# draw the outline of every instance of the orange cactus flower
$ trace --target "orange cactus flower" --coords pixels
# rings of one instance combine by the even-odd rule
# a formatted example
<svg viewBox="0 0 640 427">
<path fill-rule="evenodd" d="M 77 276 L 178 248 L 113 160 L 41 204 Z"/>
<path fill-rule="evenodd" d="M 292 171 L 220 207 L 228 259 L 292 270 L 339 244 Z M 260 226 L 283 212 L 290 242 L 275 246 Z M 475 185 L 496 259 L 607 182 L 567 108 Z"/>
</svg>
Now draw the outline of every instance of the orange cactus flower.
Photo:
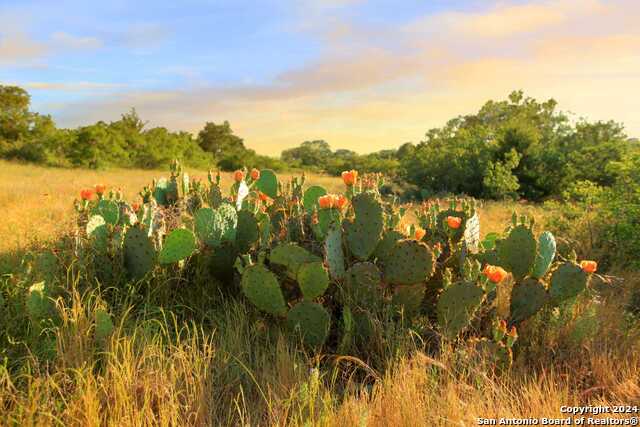
<svg viewBox="0 0 640 427">
<path fill-rule="evenodd" d="M 250 175 L 253 181 L 260 179 L 260 171 L 254 168 L 253 170 L 252 168 Z"/>
<path fill-rule="evenodd" d="M 80 191 L 80 196 L 82 200 L 91 200 L 91 199 L 93 196 L 93 190 L 91 189 L 84 189 Z"/>
<path fill-rule="evenodd" d="M 234 180 L 239 183 L 240 182 L 244 179 L 244 172 L 240 170 L 236 170 L 234 173 Z"/>
<path fill-rule="evenodd" d="M 422 228 L 418 227 L 415 230 L 415 239 L 419 241 L 423 239 L 426 234 L 426 230 Z"/>
<path fill-rule="evenodd" d="M 597 263 L 596 261 L 588 260 L 584 260 L 580 262 L 580 265 L 582 269 L 585 273 L 593 273 L 597 271 Z"/>
<path fill-rule="evenodd" d="M 460 217 L 452 216 L 448 216 L 446 220 L 449 227 L 453 229 L 459 229 L 462 223 L 462 219 Z"/>
<path fill-rule="evenodd" d="M 512 338 L 516 338 L 518 337 L 517 330 L 515 326 L 512 326 L 508 334 L 508 336 Z"/>
<path fill-rule="evenodd" d="M 504 320 L 500 320 L 499 325 L 499 330 L 504 333 L 506 334 L 507 332 L 507 322 L 503 319 Z"/>
<path fill-rule="evenodd" d="M 106 185 L 102 184 L 96 184 L 94 188 L 95 188 L 95 192 L 100 195 L 104 194 L 104 193 L 106 190 Z"/>
<path fill-rule="evenodd" d="M 342 209 L 348 204 L 348 199 L 343 195 L 339 195 L 334 198 L 334 206 L 341 210 Z"/>
<path fill-rule="evenodd" d="M 269 200 L 269 198 L 265 193 L 258 191 L 258 196 L 261 201 L 265 202 Z"/>
<path fill-rule="evenodd" d="M 505 279 L 508 274 L 503 268 L 496 266 L 491 265 L 487 265 L 483 270 L 483 274 L 492 282 L 497 284 L 501 282 Z"/>
<path fill-rule="evenodd" d="M 318 198 L 318 202 L 321 209 L 329 209 L 334 207 L 334 197 L 331 195 L 325 195 Z"/>
<path fill-rule="evenodd" d="M 140 209 L 140 204 L 136 202 L 135 201 L 132 205 L 132 208 L 134 212 L 138 212 Z"/>
<path fill-rule="evenodd" d="M 355 183 L 357 179 L 358 173 L 356 170 L 349 170 L 351 171 L 346 171 L 342 172 L 342 178 L 345 185 L 349 186 L 353 186 Z"/>
</svg>

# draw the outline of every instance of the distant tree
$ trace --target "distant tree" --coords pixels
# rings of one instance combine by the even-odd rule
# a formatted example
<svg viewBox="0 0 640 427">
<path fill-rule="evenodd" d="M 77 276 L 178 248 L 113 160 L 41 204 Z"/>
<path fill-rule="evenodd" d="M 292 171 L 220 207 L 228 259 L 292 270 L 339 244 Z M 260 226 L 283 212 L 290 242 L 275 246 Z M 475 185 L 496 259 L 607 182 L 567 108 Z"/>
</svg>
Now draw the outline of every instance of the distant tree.
<svg viewBox="0 0 640 427">
<path fill-rule="evenodd" d="M 281 155 L 282 160 L 288 163 L 294 164 L 298 166 L 324 169 L 327 161 L 332 155 L 331 149 L 328 143 L 323 140 L 314 140 L 312 141 L 305 141 L 300 146 L 283 151 Z"/>
<path fill-rule="evenodd" d="M 233 132 L 228 121 L 224 121 L 222 125 L 217 125 L 213 122 L 207 122 L 204 127 L 199 133 L 197 139 L 198 145 L 205 151 L 212 153 L 216 159 L 224 157 L 224 155 L 231 153 L 235 155 L 246 150 L 243 139 L 233 134 Z"/>
<path fill-rule="evenodd" d="M 16 86 L 8 86 L 0 85 L 0 141 L 14 142 L 28 133 L 33 116 L 29 110 L 30 102 L 30 95 L 23 89 Z"/>
</svg>

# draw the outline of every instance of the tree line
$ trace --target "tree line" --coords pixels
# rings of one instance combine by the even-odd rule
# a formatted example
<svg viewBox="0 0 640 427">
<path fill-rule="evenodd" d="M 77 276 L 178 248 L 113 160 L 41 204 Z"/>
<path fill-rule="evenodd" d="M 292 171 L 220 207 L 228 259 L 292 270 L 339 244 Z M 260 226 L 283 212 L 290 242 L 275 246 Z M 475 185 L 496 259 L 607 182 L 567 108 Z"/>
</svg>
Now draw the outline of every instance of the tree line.
<svg viewBox="0 0 640 427">
<path fill-rule="evenodd" d="M 149 128 L 133 109 L 114 122 L 101 122 L 73 129 L 58 129 L 50 117 L 30 111 L 30 95 L 22 87 L 0 86 L 0 157 L 54 166 L 99 168 L 112 166 L 144 168 L 164 167 L 175 157 L 191 167 L 232 170 L 245 166 L 282 170 L 294 168 L 324 172 L 335 175 L 350 168 L 364 172 L 381 172 L 391 177 L 405 194 L 421 197 L 442 193 L 464 194 L 484 198 L 523 197 L 534 201 L 561 195 L 564 189 L 578 181 L 605 187 L 613 185 L 620 164 L 640 151 L 638 140 L 628 138 L 622 125 L 613 121 L 572 121 L 566 113 L 559 111 L 555 99 L 540 102 L 517 91 L 511 93 L 506 100 L 486 102 L 477 113 L 453 118 L 442 127 L 427 130 L 424 140 L 416 144 L 408 142 L 397 148 L 366 154 L 344 149 L 332 150 L 328 142 L 321 140 L 304 141 L 300 146 L 284 150 L 279 158 L 259 155 L 245 146 L 243 139 L 234 134 L 228 121 L 218 124 L 209 121 L 196 136 L 186 132 L 172 132 L 163 127 Z"/>
</svg>

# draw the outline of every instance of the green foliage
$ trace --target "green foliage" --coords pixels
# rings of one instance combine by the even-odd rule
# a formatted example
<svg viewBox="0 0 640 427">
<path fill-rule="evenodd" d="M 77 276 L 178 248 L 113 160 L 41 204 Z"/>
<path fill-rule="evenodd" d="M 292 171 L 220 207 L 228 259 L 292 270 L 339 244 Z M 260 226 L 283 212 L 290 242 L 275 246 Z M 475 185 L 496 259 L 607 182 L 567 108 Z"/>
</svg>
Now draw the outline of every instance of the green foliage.
<svg viewBox="0 0 640 427">
<path fill-rule="evenodd" d="M 151 271 L 155 264 L 156 254 L 153 244 L 149 238 L 145 229 L 139 226 L 129 227 L 125 235 L 124 242 L 124 265 L 130 278 L 134 280 L 141 280 L 147 273 Z"/>
<path fill-rule="evenodd" d="M 331 316 L 323 306 L 317 303 L 306 301 L 302 301 L 294 306 L 287 315 L 287 322 L 291 331 L 300 333 L 305 344 L 311 347 L 319 347 L 324 343 L 328 335 L 331 323 Z"/>
<path fill-rule="evenodd" d="M 302 265 L 298 271 L 297 276 L 297 280 L 303 295 L 306 300 L 312 300 L 323 295 L 326 290 L 329 286 L 329 278 L 328 273 L 322 262 L 310 262 Z"/>
<path fill-rule="evenodd" d="M 588 276 L 585 272 L 583 272 L 579 265 L 573 263 L 567 262 L 558 267 L 552 274 L 549 291 L 552 301 L 557 304 L 577 296 L 587 288 Z"/>
<path fill-rule="evenodd" d="M 277 178 L 275 174 L 272 170 L 268 169 L 260 170 L 260 176 L 256 184 L 257 189 L 271 198 L 274 199 L 277 197 L 278 187 L 278 182 Z"/>
<path fill-rule="evenodd" d="M 540 281 L 532 279 L 526 279 L 522 282 L 515 284 L 512 291 L 510 305 L 511 319 L 515 324 L 527 319 L 537 313 L 547 302 L 547 292 L 544 286 Z"/>
<path fill-rule="evenodd" d="M 457 282 L 446 288 L 440 296 L 437 303 L 437 310 L 438 322 L 445 336 L 449 338 L 454 338 L 465 328 L 469 325 L 475 313 L 481 304 L 484 297 L 484 291 L 474 283 L 468 282 Z"/>
<path fill-rule="evenodd" d="M 195 235 L 190 230 L 184 229 L 176 229 L 167 235 L 162 248 L 157 259 L 161 264 L 165 264 L 177 262 L 191 256 L 196 249 L 196 244 Z"/>
<path fill-rule="evenodd" d="M 242 277 L 241 286 L 244 294 L 258 309 L 275 316 L 284 316 L 286 313 L 286 306 L 281 288 L 275 275 L 267 269 L 264 265 L 257 264 L 245 268 Z"/>
</svg>

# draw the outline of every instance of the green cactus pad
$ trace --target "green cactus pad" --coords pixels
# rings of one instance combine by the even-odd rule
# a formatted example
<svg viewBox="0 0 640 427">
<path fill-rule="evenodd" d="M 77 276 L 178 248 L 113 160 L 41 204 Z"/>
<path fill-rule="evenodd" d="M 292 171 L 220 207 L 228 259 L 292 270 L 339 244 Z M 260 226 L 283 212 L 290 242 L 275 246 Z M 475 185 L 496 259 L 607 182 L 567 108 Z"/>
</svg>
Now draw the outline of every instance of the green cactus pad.
<svg viewBox="0 0 640 427">
<path fill-rule="evenodd" d="M 396 310 L 398 311 L 402 310 L 405 317 L 410 319 L 419 313 L 421 305 L 425 295 L 425 285 L 420 283 L 415 285 L 397 286 L 395 287 L 392 299 L 392 303 Z"/>
<path fill-rule="evenodd" d="M 190 230 L 184 229 L 176 229 L 167 235 L 158 259 L 161 264 L 173 263 L 184 259 L 192 255 L 196 248 L 196 242 L 195 235 Z"/>
<path fill-rule="evenodd" d="M 349 307 L 345 305 L 343 308 L 341 322 L 341 336 L 337 351 L 338 354 L 347 354 L 349 351 L 353 343 L 354 334 L 355 330 L 355 324 L 353 316 Z"/>
<path fill-rule="evenodd" d="M 168 204 L 166 194 L 168 190 L 169 182 L 164 178 L 160 178 L 156 183 L 155 187 L 153 190 L 153 196 L 156 201 L 158 205 L 165 206 Z"/>
<path fill-rule="evenodd" d="M 225 283 L 231 282 L 233 280 L 234 272 L 234 264 L 238 255 L 237 249 L 234 243 L 230 242 L 222 242 L 222 244 L 214 249 L 210 261 L 210 270 L 214 277 Z"/>
<path fill-rule="evenodd" d="M 352 200 L 352 205 L 356 215 L 354 222 L 345 222 L 345 229 L 346 240 L 350 250 L 353 255 L 360 260 L 365 261 L 372 255 L 378 245 L 381 238 L 384 225 L 384 214 L 382 205 L 373 193 L 366 192 L 356 195 Z"/>
<path fill-rule="evenodd" d="M 318 223 L 313 226 L 313 230 L 315 235 L 318 240 L 324 240 L 332 224 L 339 223 L 340 219 L 340 214 L 339 210 L 335 209 L 322 209 L 317 212 Z"/>
<path fill-rule="evenodd" d="M 525 279 L 524 281 L 515 285 L 512 290 L 510 308 L 512 321 L 518 323 L 529 318 L 534 315 L 544 306 L 547 301 L 547 292 L 544 286 L 540 281 L 532 279 Z"/>
<path fill-rule="evenodd" d="M 301 333 L 304 343 L 310 347 L 319 347 L 324 343 L 328 335 L 331 323 L 331 319 L 330 315 L 324 307 L 317 303 L 306 301 L 302 301 L 293 307 L 287 315 L 287 322 L 291 331 Z"/>
<path fill-rule="evenodd" d="M 368 262 L 356 263 L 346 271 L 345 279 L 341 287 L 341 291 L 343 302 L 363 309 L 377 308 L 381 303 L 383 295 L 381 284 L 382 274 L 375 264 Z"/>
<path fill-rule="evenodd" d="M 297 280 L 303 295 L 306 300 L 312 300 L 323 295 L 329 285 L 329 278 L 328 273 L 322 262 L 310 262 L 302 265 L 298 271 Z"/>
<path fill-rule="evenodd" d="M 98 203 L 92 211 L 92 215 L 98 215 L 102 216 L 107 224 L 113 225 L 117 225 L 119 220 L 120 214 L 120 207 L 117 202 L 112 200 L 102 199 Z"/>
<path fill-rule="evenodd" d="M 238 214 L 234 206 L 228 203 L 223 203 L 218 207 L 217 211 L 221 217 L 223 224 L 223 229 L 222 240 L 235 241 L 236 237 L 237 226 L 238 220 Z"/>
<path fill-rule="evenodd" d="M 455 338 L 464 329 L 469 325 L 476 311 L 482 302 L 484 295 L 483 290 L 474 283 L 470 282 L 457 282 L 444 289 L 438 300 L 436 308 L 437 311 L 438 323 L 444 335 L 451 339 Z"/>
<path fill-rule="evenodd" d="M 385 263 L 384 268 L 385 282 L 398 285 L 411 285 L 423 282 L 427 280 L 433 275 L 435 262 L 432 250 L 424 243 L 412 239 L 398 240 L 390 250 L 388 257 L 389 261 Z"/>
<path fill-rule="evenodd" d="M 536 250 L 537 244 L 535 239 L 531 230 L 523 225 L 519 225 L 511 229 L 507 238 L 496 242 L 497 255 L 500 260 L 500 265 L 512 273 L 516 280 L 520 280 L 530 273 L 536 258 Z"/>
<path fill-rule="evenodd" d="M 311 262 L 323 261 L 318 257 L 305 249 L 293 243 L 285 243 L 277 246 L 271 251 L 269 258 L 272 264 L 279 265 L 286 268 L 288 276 L 296 280 L 298 271 L 303 264 Z"/>
<path fill-rule="evenodd" d="M 585 290 L 588 282 L 588 275 L 583 271 L 579 265 L 569 262 L 567 262 L 558 267 L 552 274 L 551 279 L 549 292 L 550 296 L 554 303 L 559 303 L 568 299 L 575 297 Z"/>
<path fill-rule="evenodd" d="M 156 253 L 153 245 L 146 232 L 143 228 L 134 226 L 127 230 L 124 240 L 124 262 L 125 268 L 129 277 L 134 280 L 140 280 L 152 269 L 155 264 Z"/>
<path fill-rule="evenodd" d="M 222 193 L 220 189 L 217 185 L 212 185 L 209 190 L 207 196 L 207 200 L 210 207 L 216 209 L 221 206 L 223 199 Z"/>
<path fill-rule="evenodd" d="M 38 320 L 45 319 L 50 317 L 53 309 L 52 301 L 48 297 L 45 288 L 45 282 L 39 282 L 32 285 L 28 290 L 26 297 L 26 311 L 33 320 Z"/>
<path fill-rule="evenodd" d="M 109 336 L 110 336 L 114 329 L 114 325 L 108 312 L 102 308 L 98 308 L 95 313 L 95 337 L 97 341 L 106 341 Z"/>
<path fill-rule="evenodd" d="M 33 271 L 38 280 L 43 280 L 47 284 L 52 284 L 60 272 L 60 268 L 57 256 L 51 250 L 45 250 L 37 255 L 33 267 Z"/>
<path fill-rule="evenodd" d="M 324 251 L 325 261 L 328 266 L 331 278 L 335 280 L 341 280 L 345 274 L 345 258 L 342 245 L 342 231 L 339 225 L 336 224 L 329 229 L 324 245 Z"/>
<path fill-rule="evenodd" d="M 205 207 L 198 209 L 194 216 L 194 224 L 196 233 L 201 242 L 210 247 L 217 247 L 220 243 L 225 229 L 225 225 L 220 214 L 214 209 Z"/>
<path fill-rule="evenodd" d="M 318 198 L 327 194 L 326 189 L 320 186 L 311 186 L 304 192 L 303 199 L 303 205 L 306 211 L 309 213 L 313 212 L 314 209 L 319 209 Z"/>
<path fill-rule="evenodd" d="M 100 215 L 94 215 L 90 217 L 90 218 L 86 226 L 86 231 L 89 238 L 93 240 L 95 248 L 99 252 L 105 252 L 108 247 L 108 232 L 104 218 Z"/>
<path fill-rule="evenodd" d="M 380 241 L 373 255 L 383 264 L 393 260 L 390 257 L 391 251 L 395 245 L 398 240 L 406 239 L 402 233 L 394 230 L 389 230 L 384 233 L 383 237 Z"/>
<path fill-rule="evenodd" d="M 257 264 L 247 267 L 243 272 L 241 283 L 242 291 L 247 298 L 259 309 L 267 313 L 277 316 L 285 316 L 287 308 L 277 277 L 262 264 Z"/>
<path fill-rule="evenodd" d="M 259 241 L 260 237 L 260 233 L 258 223 L 254 215 L 250 211 L 242 210 L 238 213 L 236 237 L 236 245 L 240 253 L 245 253 L 249 251 L 255 243 Z"/>
<path fill-rule="evenodd" d="M 272 170 L 268 169 L 260 170 L 260 176 L 258 180 L 255 185 L 259 191 L 265 194 L 269 197 L 273 199 L 277 198 L 278 192 L 278 182 L 276 174 Z"/>
<path fill-rule="evenodd" d="M 533 278 L 542 278 L 548 271 L 555 257 L 556 251 L 556 243 L 555 238 L 551 232 L 545 231 L 539 236 L 538 243 L 538 252 L 532 273 Z"/>
</svg>

